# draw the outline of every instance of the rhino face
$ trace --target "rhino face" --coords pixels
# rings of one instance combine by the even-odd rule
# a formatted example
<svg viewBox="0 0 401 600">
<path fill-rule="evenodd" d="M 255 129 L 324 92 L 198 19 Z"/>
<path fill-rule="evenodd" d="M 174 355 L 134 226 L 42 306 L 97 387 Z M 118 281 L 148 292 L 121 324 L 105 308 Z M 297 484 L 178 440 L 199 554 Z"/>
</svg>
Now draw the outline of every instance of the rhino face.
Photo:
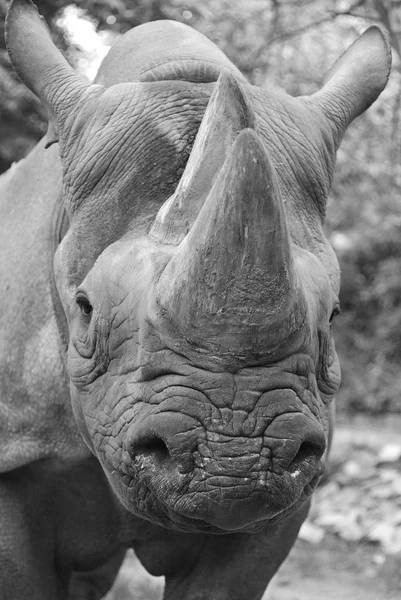
<svg viewBox="0 0 401 600">
<path fill-rule="evenodd" d="M 269 357 L 263 354 L 239 357 L 237 351 L 221 345 L 224 351 L 208 347 L 208 337 L 203 345 L 192 342 L 174 322 L 174 316 L 162 302 L 161 285 L 175 255 L 145 238 L 135 241 L 129 238 L 108 247 L 76 291 L 77 305 L 72 318 L 68 361 L 73 401 L 84 435 L 99 458 L 118 497 L 129 510 L 164 525 L 192 531 L 253 531 L 270 520 L 296 509 L 313 491 L 323 470 L 327 441 L 329 400 L 339 384 L 339 370 L 329 325 L 333 294 L 326 274 L 316 259 L 302 254 L 296 262 L 307 294 L 321 294 L 318 312 L 301 308 L 299 322 L 284 321 L 280 330 L 279 352 Z M 308 277 L 309 259 L 315 270 L 313 279 Z"/>
<path fill-rule="evenodd" d="M 80 224 L 79 210 L 73 217 L 71 230 L 57 252 L 55 264 L 59 290 L 69 322 L 70 336 L 68 366 L 74 410 L 82 433 L 101 463 L 117 496 L 129 510 L 158 523 L 188 531 L 253 531 L 295 510 L 312 493 L 323 471 L 327 447 L 329 403 L 339 384 L 339 370 L 329 323 L 338 308 L 337 290 L 338 266 L 328 247 L 322 260 L 292 240 L 278 177 L 260 135 L 257 120 L 244 91 L 229 73 L 224 72 L 215 86 L 185 170 L 173 195 L 164 203 L 147 233 L 131 230 L 103 250 L 82 281 L 73 282 L 77 238 L 72 233 Z"/>
<path fill-rule="evenodd" d="M 47 103 L 60 143 L 60 153 L 64 169 L 63 194 L 71 225 L 55 256 L 55 277 L 69 326 L 68 368 L 74 413 L 84 439 L 100 461 L 116 495 L 129 511 L 162 525 L 185 531 L 205 532 L 254 531 L 297 510 L 311 494 L 323 472 L 328 443 L 330 403 L 339 385 L 340 375 L 330 325 L 338 309 L 339 270 L 336 259 L 323 234 L 322 222 L 337 146 L 347 125 L 379 95 L 388 74 L 387 48 L 379 30 L 369 30 L 337 64 L 327 85 L 315 97 L 297 99 L 240 85 L 229 71 L 223 71 L 216 85 L 169 82 L 115 85 L 108 90 L 83 83 L 65 64 L 36 19 L 35 27 L 46 52 L 24 47 L 25 37 L 16 35 L 10 51 L 17 73 Z M 9 18 L 9 40 L 25 16 L 18 16 L 20 0 Z M 198 129 L 196 139 L 188 159 L 188 150 Z"/>
</svg>

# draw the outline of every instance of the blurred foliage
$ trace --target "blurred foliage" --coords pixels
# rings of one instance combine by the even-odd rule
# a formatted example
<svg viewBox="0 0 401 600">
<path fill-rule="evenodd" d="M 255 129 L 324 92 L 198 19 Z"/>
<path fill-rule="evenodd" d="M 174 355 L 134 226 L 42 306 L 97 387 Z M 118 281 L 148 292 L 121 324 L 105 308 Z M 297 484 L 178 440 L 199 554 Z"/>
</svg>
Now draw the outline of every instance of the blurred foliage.
<svg viewBox="0 0 401 600">
<path fill-rule="evenodd" d="M 110 32 L 101 40 L 107 44 L 133 26 L 152 20 L 168 18 L 184 22 L 198 29 L 215 42 L 253 83 L 260 85 L 279 85 L 294 95 L 313 93 L 321 86 L 325 72 L 346 47 L 372 22 L 386 28 L 394 50 L 394 66 L 388 87 L 374 106 L 351 126 L 340 148 L 327 220 L 327 231 L 339 257 L 343 278 L 341 295 L 342 313 L 334 325 L 343 373 L 343 383 L 339 398 L 340 411 L 401 412 L 401 203 L 400 197 L 401 177 L 401 135 L 400 116 L 401 88 L 400 65 L 401 39 L 401 0 L 247 0 L 139 0 L 77 0 L 75 4 L 100 33 Z M 38 101 L 17 79 L 10 69 L 2 34 L 0 30 L 0 172 L 25 155 L 45 132 L 45 114 Z M 68 58 L 79 70 L 85 52 L 64 29 L 58 18 L 71 3 L 67 0 L 37 0 L 38 7 L 49 23 L 55 42 L 65 51 Z M 0 29 L 2 29 L 8 0 L 0 0 Z"/>
</svg>

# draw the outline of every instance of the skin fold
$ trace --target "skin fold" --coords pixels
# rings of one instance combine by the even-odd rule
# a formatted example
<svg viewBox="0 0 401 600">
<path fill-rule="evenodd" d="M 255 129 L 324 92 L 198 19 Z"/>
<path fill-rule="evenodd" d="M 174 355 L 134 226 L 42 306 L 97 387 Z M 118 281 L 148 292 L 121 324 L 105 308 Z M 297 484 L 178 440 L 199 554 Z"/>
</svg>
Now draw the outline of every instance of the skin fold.
<svg viewBox="0 0 401 600">
<path fill-rule="evenodd" d="M 377 28 L 370 28 L 334 65 L 323 88 L 311 97 L 292 98 L 277 88 L 251 86 L 213 43 L 185 25 L 167 21 L 150 23 L 125 34 L 109 52 L 92 86 L 76 75 L 53 44 L 33 5 L 27 0 L 13 0 L 7 19 L 7 44 L 13 66 L 26 85 L 40 97 L 49 111 L 50 132 L 27 158 L 0 178 L 2 222 L 0 341 L 0 515 L 0 599 L 101 599 L 113 583 L 127 548 L 132 547 L 149 573 L 166 576 L 165 600 L 257 600 L 292 547 L 324 469 L 331 437 L 332 401 L 341 380 L 330 324 L 338 312 L 339 272 L 337 260 L 322 230 L 337 148 L 348 124 L 375 100 L 387 81 L 390 64 L 388 44 Z"/>
</svg>

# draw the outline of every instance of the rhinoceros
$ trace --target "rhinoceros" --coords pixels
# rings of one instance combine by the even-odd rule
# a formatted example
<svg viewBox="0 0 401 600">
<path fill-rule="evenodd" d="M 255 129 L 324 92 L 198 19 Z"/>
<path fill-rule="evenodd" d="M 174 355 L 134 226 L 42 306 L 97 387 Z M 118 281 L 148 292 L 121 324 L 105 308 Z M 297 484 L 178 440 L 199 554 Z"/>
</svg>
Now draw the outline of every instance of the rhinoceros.
<svg viewBox="0 0 401 600">
<path fill-rule="evenodd" d="M 139 26 L 119 39 L 103 62 L 93 85 L 73 71 L 52 41 L 46 26 L 29 0 L 13 0 L 7 19 L 7 45 L 14 70 L 49 110 L 49 132 L 29 156 L 1 177 L 0 450 L 0 595 L 3 600 L 100 599 L 111 586 L 127 549 L 132 547 L 149 573 L 166 576 L 165 600 L 258 600 L 294 543 L 326 461 L 331 431 L 332 401 L 341 377 L 331 331 L 331 321 L 338 312 L 339 266 L 322 228 L 337 149 L 347 125 L 376 99 L 386 84 L 390 67 L 390 47 L 377 27 L 369 28 L 336 63 L 321 90 L 308 97 L 291 97 L 276 87 L 254 87 L 212 42 L 187 25 L 165 20 Z"/>
</svg>

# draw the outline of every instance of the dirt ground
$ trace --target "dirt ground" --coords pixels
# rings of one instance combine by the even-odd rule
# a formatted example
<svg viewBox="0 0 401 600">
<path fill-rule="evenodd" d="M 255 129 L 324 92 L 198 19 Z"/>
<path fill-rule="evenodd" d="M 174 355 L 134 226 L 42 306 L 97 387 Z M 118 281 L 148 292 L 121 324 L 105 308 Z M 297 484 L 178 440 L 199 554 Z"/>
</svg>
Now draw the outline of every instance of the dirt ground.
<svg viewBox="0 0 401 600">
<path fill-rule="evenodd" d="M 320 545 L 312 545 L 302 540 L 298 540 L 289 558 L 272 583 L 263 600 L 401 600 L 401 558 L 389 557 L 382 563 L 376 548 L 354 543 L 350 544 L 345 542 L 333 535 L 328 534 Z"/>
<path fill-rule="evenodd" d="M 262 600 L 401 600 L 401 557 L 390 557 L 383 563 L 379 562 L 376 548 L 349 544 L 332 535 L 327 535 L 320 545 L 312 545 L 302 540 L 298 540 L 289 558 L 269 587 Z M 149 576 L 132 556 L 128 558 L 112 593 L 108 595 L 107 600 L 161 600 L 163 587 L 163 578 L 154 578 Z"/>
<path fill-rule="evenodd" d="M 315 525 L 319 523 L 316 510 L 312 514 L 311 522 L 323 539 L 314 539 L 306 531 L 297 542 L 289 557 L 269 587 L 263 600 L 401 600 L 401 551 L 390 551 L 378 540 L 372 540 L 366 527 L 359 535 L 349 535 L 339 528 L 337 532 L 331 527 L 323 528 Z M 333 478 L 342 481 L 341 494 L 352 488 L 354 492 L 360 490 L 362 505 L 369 493 L 374 496 L 375 512 L 376 525 L 382 525 L 378 521 L 387 524 L 389 511 L 400 511 L 401 500 L 386 492 L 386 484 L 380 484 L 377 473 L 370 474 L 370 484 L 366 486 L 367 479 L 366 450 L 370 451 L 370 456 L 379 456 L 384 447 L 401 448 L 401 419 L 392 417 L 388 419 L 361 419 L 338 425 L 332 454 Z M 133 556 L 129 555 L 116 583 L 106 600 L 161 600 L 164 579 L 150 577 Z M 338 497 L 333 499 L 333 505 L 327 502 L 327 492 L 325 497 L 322 489 L 322 500 L 317 493 L 316 504 L 325 502 L 333 514 L 340 515 Z M 358 460 L 363 460 L 361 479 L 355 481 L 355 465 Z M 401 455 L 399 460 L 392 459 L 391 470 L 401 475 Z M 344 480 L 344 473 L 352 472 L 352 478 Z M 343 505 L 344 511 L 349 513 L 350 507 Z M 366 454 L 360 459 L 361 447 Z M 359 516 L 360 522 L 365 518 L 362 512 Z M 383 471 L 387 473 L 391 471 L 387 468 Z M 340 476 L 335 475 L 336 468 Z"/>
</svg>

